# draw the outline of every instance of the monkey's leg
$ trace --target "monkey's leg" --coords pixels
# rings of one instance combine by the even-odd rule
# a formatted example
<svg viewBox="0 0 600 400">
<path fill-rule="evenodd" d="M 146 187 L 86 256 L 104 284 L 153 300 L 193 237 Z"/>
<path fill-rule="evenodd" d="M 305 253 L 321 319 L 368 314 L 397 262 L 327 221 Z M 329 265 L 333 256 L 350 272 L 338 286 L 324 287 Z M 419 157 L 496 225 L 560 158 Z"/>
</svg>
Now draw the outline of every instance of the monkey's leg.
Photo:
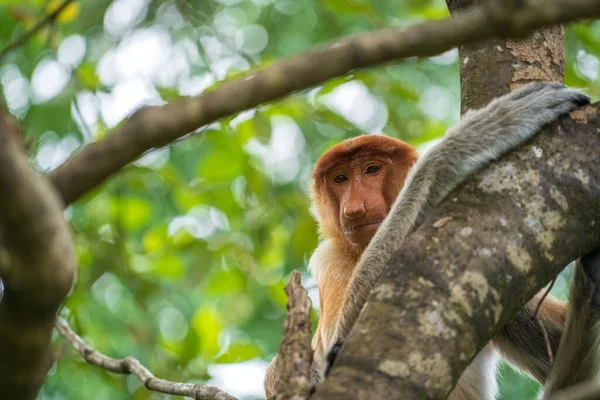
<svg viewBox="0 0 600 400">
<path fill-rule="evenodd" d="M 541 321 L 546 331 L 552 354 L 556 356 L 561 338 L 565 319 L 567 312 L 567 302 L 561 301 L 550 295 L 546 296 L 535 319 L 535 310 L 545 291 L 543 290 L 535 295 L 503 328 L 499 334 L 494 338 L 494 342 L 498 349 L 509 363 L 521 369 L 542 384 L 546 382 L 552 368 L 552 363 L 548 351 L 546 339 L 538 321 Z"/>
<path fill-rule="evenodd" d="M 596 377 L 599 371 L 600 318 L 600 249 L 596 249 L 578 260 L 570 288 L 567 314 L 562 339 L 555 358 L 554 366 L 545 385 L 545 398 L 554 391 L 574 385 Z"/>
<path fill-rule="evenodd" d="M 555 361 L 558 368 L 554 368 L 548 353 L 546 340 L 537 320 L 533 319 L 535 310 L 544 291 L 538 293 L 502 330 L 494 340 L 498 348 L 509 362 L 523 370 L 545 386 L 547 392 L 566 387 L 594 376 L 598 369 L 598 360 L 597 341 L 600 316 L 600 248 L 584 256 L 577 263 L 571 285 L 568 303 L 548 295 L 538 313 L 538 318 L 544 325 Z"/>
</svg>

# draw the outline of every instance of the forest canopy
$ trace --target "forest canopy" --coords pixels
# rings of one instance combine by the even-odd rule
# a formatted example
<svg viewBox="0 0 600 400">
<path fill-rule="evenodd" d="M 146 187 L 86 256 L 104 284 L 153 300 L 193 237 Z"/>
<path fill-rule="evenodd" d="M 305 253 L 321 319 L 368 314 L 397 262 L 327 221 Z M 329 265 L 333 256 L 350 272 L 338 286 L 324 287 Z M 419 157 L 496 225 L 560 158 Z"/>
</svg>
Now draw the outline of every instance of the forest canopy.
<svg viewBox="0 0 600 400">
<path fill-rule="evenodd" d="M 461 98 L 457 49 L 434 57 L 409 59 L 399 63 L 356 71 L 309 89 L 211 123 L 170 144 L 150 150 L 105 183 L 68 206 L 64 212 L 75 241 L 77 280 L 60 313 L 89 345 L 113 358 L 135 356 L 157 376 L 174 381 L 210 383 L 242 399 L 264 398 L 262 384 L 265 368 L 279 347 L 287 297 L 283 289 L 291 270 L 298 269 L 313 301 L 313 327 L 318 317 L 318 291 L 305 266 L 319 240 L 316 223 L 309 208 L 308 191 L 313 164 L 322 152 L 342 140 L 362 133 L 381 133 L 402 139 L 423 151 L 459 120 Z M 38 173 L 50 173 L 81 148 L 107 136 L 138 109 L 204 93 L 238 77 L 285 58 L 350 35 L 448 17 L 447 5 L 442 0 L 113 0 L 53 1 L 31 0 L 0 0 L 0 79 L 3 104 L 22 126 L 29 159 Z M 161 399 L 167 396 L 145 389 L 137 377 L 112 374 L 87 363 L 57 334 L 53 340 L 57 358 L 37 398 L 46 400 L 127 399 Z M 600 21 L 571 23 L 565 29 L 565 84 L 583 89 L 594 101 L 600 98 Z M 501 399 L 534 399 L 539 385 L 504 365 L 501 369 Z M 570 269 L 558 278 L 552 293 L 565 299 Z M 61 12 L 24 41 L 23 36 L 61 6 Z"/>
</svg>

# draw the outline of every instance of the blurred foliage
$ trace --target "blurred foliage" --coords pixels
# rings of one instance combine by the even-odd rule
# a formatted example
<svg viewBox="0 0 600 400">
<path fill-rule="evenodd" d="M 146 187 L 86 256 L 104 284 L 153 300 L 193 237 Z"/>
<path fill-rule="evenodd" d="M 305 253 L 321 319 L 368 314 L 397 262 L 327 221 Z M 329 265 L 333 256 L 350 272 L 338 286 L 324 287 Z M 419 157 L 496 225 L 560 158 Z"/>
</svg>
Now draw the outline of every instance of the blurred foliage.
<svg viewBox="0 0 600 400">
<path fill-rule="evenodd" d="M 210 382 L 245 398 L 261 397 L 263 368 L 278 349 L 286 298 L 282 288 L 291 269 L 306 271 L 306 261 L 318 242 L 315 223 L 308 209 L 307 191 L 311 168 L 318 155 L 336 142 L 361 132 L 383 132 L 419 146 L 438 137 L 458 119 L 459 86 L 456 50 L 440 56 L 361 71 L 296 95 L 208 126 L 165 148 L 153 150 L 65 211 L 78 248 L 78 280 L 62 313 L 93 347 L 113 357 L 136 356 L 159 377 L 180 381 Z M 240 74 L 342 36 L 447 16 L 444 1 L 438 0 L 146 0 L 77 0 L 53 23 L 2 60 L 0 71 L 3 99 L 12 113 L 20 118 L 34 146 L 30 160 L 42 173 L 52 170 L 77 149 L 99 139 L 140 106 L 198 94 Z M 86 364 L 58 336 L 55 341 L 61 359 L 52 369 L 39 399 L 159 399 L 168 397 L 145 390 L 135 378 L 113 375 Z M 583 87 L 594 99 L 599 97 L 600 22 L 584 22 L 566 28 L 566 84 Z M 57 0 L 0 0 L 0 49 L 8 45 L 61 3 Z M 504 366 L 501 386 L 504 399 L 534 399 L 537 385 Z M 316 302 L 314 282 L 307 275 L 303 278 Z M 562 294 L 566 284 L 563 278 L 555 290 Z"/>
</svg>

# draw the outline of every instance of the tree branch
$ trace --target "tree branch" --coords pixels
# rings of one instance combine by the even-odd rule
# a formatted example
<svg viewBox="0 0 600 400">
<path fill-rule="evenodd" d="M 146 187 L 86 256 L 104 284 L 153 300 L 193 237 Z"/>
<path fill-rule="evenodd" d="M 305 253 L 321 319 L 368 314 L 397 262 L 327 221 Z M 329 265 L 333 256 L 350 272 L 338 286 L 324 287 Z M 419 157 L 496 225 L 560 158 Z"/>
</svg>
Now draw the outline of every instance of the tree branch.
<svg viewBox="0 0 600 400">
<path fill-rule="evenodd" d="M 52 12 L 47 15 L 42 19 L 33 27 L 4 48 L 0 50 L 0 63 L 10 52 L 19 47 L 29 40 L 33 36 L 37 33 L 44 27 L 49 24 L 53 23 L 58 16 L 75 0 L 64 0 L 62 4 Z"/>
<path fill-rule="evenodd" d="M 74 259 L 70 233 L 62 214 L 63 205 L 54 189 L 47 180 L 39 177 L 29 167 L 29 163 L 18 143 L 20 136 L 16 124 L 8 120 L 0 110 L 0 271 L 4 291 L 0 307 L 0 359 L 12 361 L 0 364 L 0 392 L 5 398 L 34 399 L 45 378 L 52 361 L 52 356 L 49 348 L 55 315 L 60 303 L 70 290 L 74 272 Z"/>
<path fill-rule="evenodd" d="M 50 178 L 61 194 L 66 204 L 73 202 L 149 149 L 162 146 L 192 131 L 219 119 L 313 86 L 357 69 L 378 65 L 387 62 L 415 56 L 420 57 L 436 55 L 460 44 L 470 43 L 494 37 L 521 37 L 541 27 L 600 15 L 600 2 L 593 0 L 555 0 L 551 1 L 526 1 L 522 6 L 507 11 L 506 7 L 492 6 L 460 14 L 452 18 L 436 21 L 431 21 L 405 28 L 396 28 L 349 38 L 277 63 L 264 69 L 225 83 L 214 90 L 199 96 L 183 99 L 161 106 L 148 107 L 140 110 L 112 134 L 97 142 L 87 146 L 50 174 Z"/>
<path fill-rule="evenodd" d="M 314 389 L 310 377 L 310 373 L 313 356 L 311 345 L 311 326 L 310 317 L 311 303 L 307 291 L 301 284 L 301 277 L 299 271 L 293 271 L 285 288 L 288 299 L 287 307 L 289 312 L 284 322 L 284 329 L 282 343 L 280 347 L 278 363 L 278 377 L 276 383 L 277 400 L 302 400 L 307 399 Z"/>
<path fill-rule="evenodd" d="M 158 392 L 167 394 L 190 397 L 199 400 L 236 400 L 236 398 L 215 387 L 206 385 L 175 382 L 170 381 L 156 377 L 134 357 L 127 357 L 123 359 L 116 359 L 106 356 L 87 345 L 79 335 L 73 330 L 69 326 L 62 318 L 56 318 L 56 327 L 59 331 L 72 345 L 75 350 L 81 355 L 84 360 L 90 364 L 98 366 L 108 371 L 121 374 L 133 374 L 138 377 L 147 389 Z"/>
</svg>

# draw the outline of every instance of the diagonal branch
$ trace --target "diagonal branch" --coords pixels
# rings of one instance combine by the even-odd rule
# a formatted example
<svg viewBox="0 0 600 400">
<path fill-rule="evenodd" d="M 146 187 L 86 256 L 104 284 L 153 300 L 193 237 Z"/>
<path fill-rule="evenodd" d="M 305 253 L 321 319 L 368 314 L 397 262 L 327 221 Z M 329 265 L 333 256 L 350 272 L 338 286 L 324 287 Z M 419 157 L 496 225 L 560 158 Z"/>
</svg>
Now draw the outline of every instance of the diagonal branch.
<svg viewBox="0 0 600 400">
<path fill-rule="evenodd" d="M 187 383 L 174 382 L 156 377 L 134 357 L 127 357 L 123 359 L 115 359 L 107 356 L 95 350 L 85 343 L 81 337 L 61 318 L 56 318 L 56 327 L 60 332 L 72 345 L 75 350 L 81 355 L 83 359 L 89 363 L 100 367 L 108 371 L 121 374 L 133 374 L 138 377 L 147 389 L 162 393 L 180 396 L 185 396 L 193 398 L 197 400 L 236 400 L 236 398 L 215 387 L 206 385 Z"/>
<path fill-rule="evenodd" d="M 264 69 L 230 81 L 205 94 L 180 100 L 161 106 L 148 107 L 140 110 L 110 135 L 95 143 L 90 144 L 50 174 L 50 178 L 61 194 L 66 204 L 73 202 L 151 148 L 163 146 L 192 131 L 226 116 L 255 107 L 348 73 L 354 70 L 414 56 L 421 57 L 435 55 L 460 45 L 495 37 L 521 37 L 541 27 L 600 15 L 600 2 L 596 0 L 555 0 L 551 1 L 529 1 L 515 9 L 508 9 L 495 3 L 490 6 L 442 20 L 425 22 L 406 28 L 395 28 L 349 38 L 274 64 Z"/>
<path fill-rule="evenodd" d="M 74 0 L 64 0 L 62 4 L 52 12 L 48 14 L 29 30 L 12 42 L 2 49 L 0 51 L 0 63 L 10 52 L 19 47 L 29 40 L 33 36 L 37 33 L 44 27 L 49 24 L 53 23 L 56 19 Z"/>
</svg>

